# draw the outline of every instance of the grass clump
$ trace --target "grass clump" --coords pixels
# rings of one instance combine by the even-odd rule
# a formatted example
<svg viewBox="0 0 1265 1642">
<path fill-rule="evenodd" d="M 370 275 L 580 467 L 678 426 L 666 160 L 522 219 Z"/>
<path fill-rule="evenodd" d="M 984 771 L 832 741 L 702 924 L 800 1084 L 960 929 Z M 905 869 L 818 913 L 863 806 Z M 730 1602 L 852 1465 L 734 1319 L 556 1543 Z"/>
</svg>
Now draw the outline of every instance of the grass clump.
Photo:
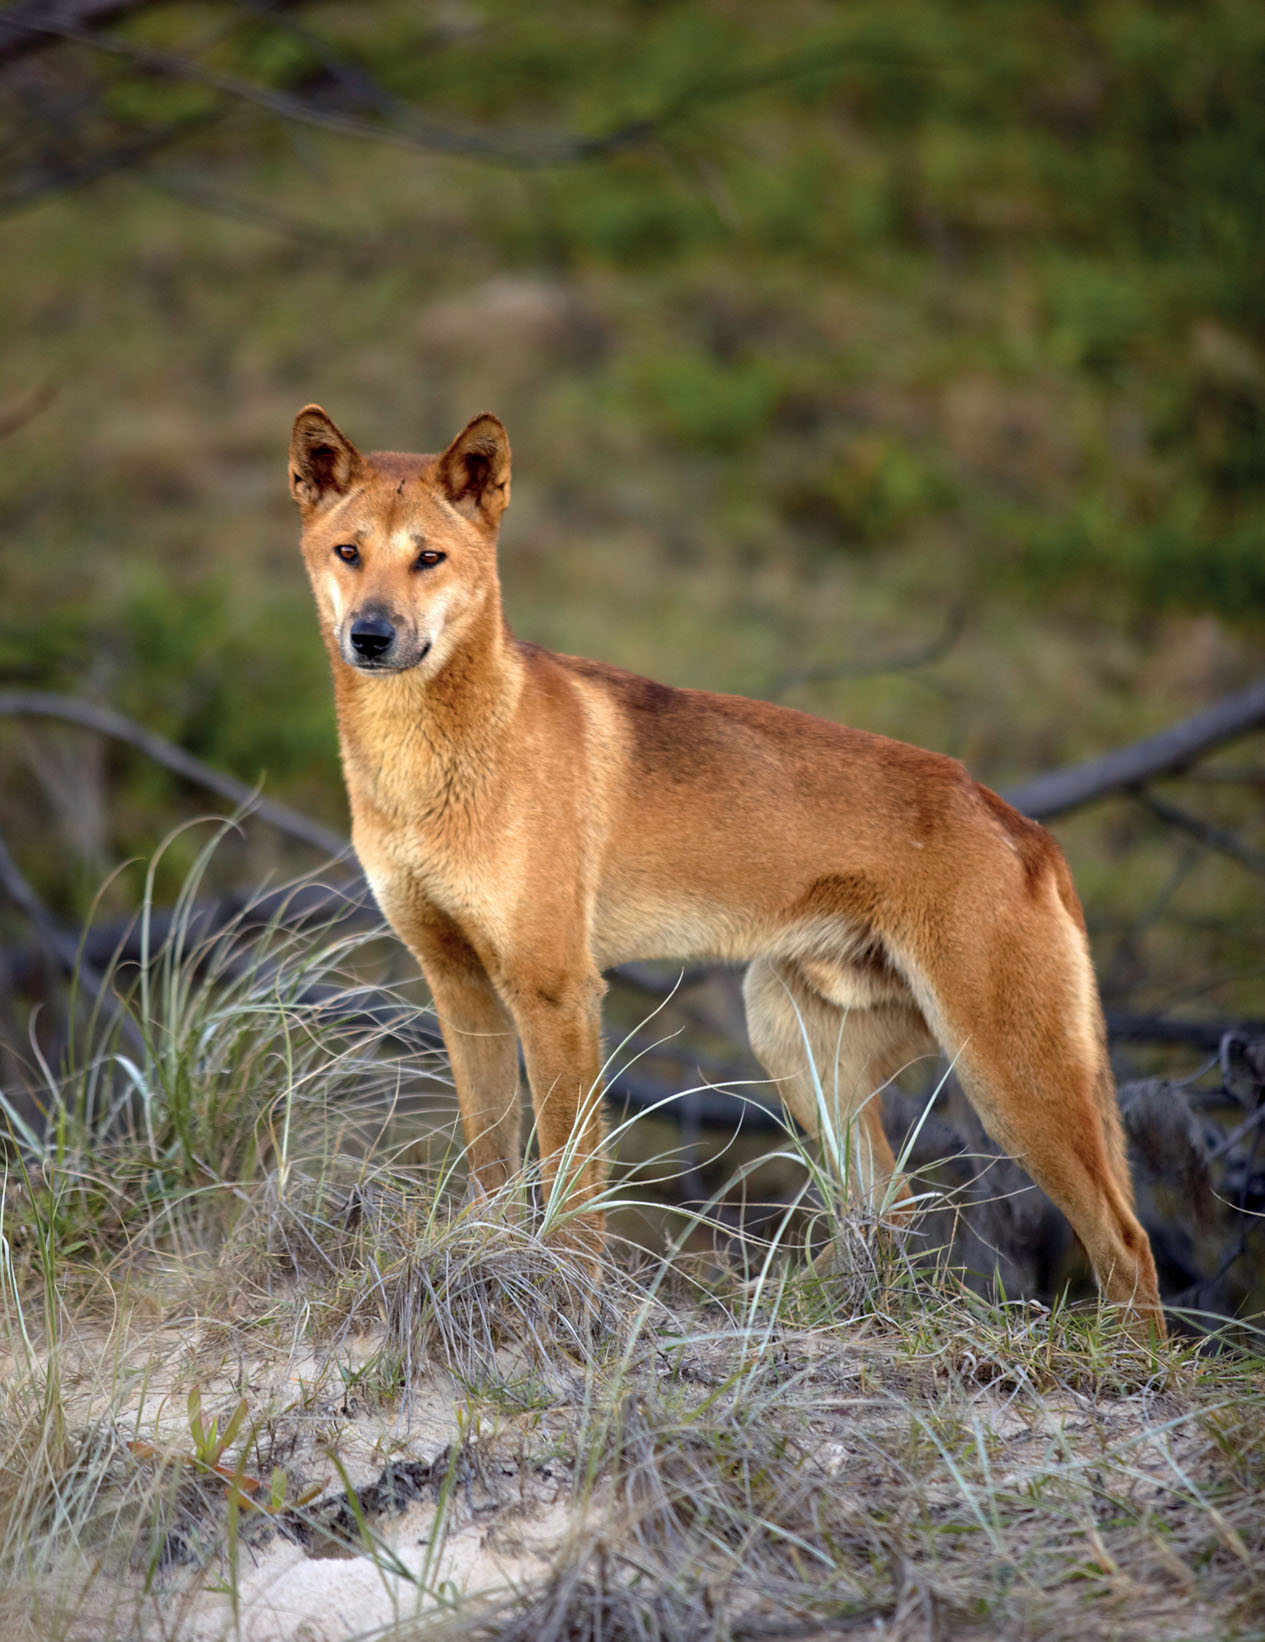
<svg viewBox="0 0 1265 1642">
<path fill-rule="evenodd" d="M 401 1090 L 403 1071 L 389 1021 L 364 1009 L 348 970 L 377 937 L 348 893 L 311 878 L 260 896 L 226 917 L 201 890 L 221 828 L 198 855 L 171 914 L 156 913 L 152 890 L 163 852 L 150 864 L 139 911 L 91 993 L 72 998 L 60 1067 L 37 1052 L 34 1078 L 25 1090 L 0 1091 L 0 1113 L 8 1139 L 7 1233 L 12 1257 L 20 1267 L 54 1250 L 63 1278 L 81 1260 L 90 1272 L 140 1245 L 189 1258 L 231 1233 L 242 1214 L 270 1196 L 283 1202 L 309 1178 L 346 1189 Z M 425 1053 L 413 1077 L 428 1070 Z M 401 1001 L 399 1020 L 413 1012 Z"/>
</svg>

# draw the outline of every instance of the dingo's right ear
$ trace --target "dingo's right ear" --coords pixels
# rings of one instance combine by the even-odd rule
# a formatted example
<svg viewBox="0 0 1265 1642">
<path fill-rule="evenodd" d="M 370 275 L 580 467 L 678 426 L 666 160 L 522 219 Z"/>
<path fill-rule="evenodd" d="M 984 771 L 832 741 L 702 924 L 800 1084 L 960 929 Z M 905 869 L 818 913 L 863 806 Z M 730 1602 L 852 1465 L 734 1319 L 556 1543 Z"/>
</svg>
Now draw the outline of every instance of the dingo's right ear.
<svg viewBox="0 0 1265 1642">
<path fill-rule="evenodd" d="M 311 403 L 299 412 L 293 427 L 289 453 L 290 487 L 293 495 L 303 512 L 312 511 L 345 494 L 360 476 L 363 468 L 362 458 L 320 406 Z"/>
</svg>

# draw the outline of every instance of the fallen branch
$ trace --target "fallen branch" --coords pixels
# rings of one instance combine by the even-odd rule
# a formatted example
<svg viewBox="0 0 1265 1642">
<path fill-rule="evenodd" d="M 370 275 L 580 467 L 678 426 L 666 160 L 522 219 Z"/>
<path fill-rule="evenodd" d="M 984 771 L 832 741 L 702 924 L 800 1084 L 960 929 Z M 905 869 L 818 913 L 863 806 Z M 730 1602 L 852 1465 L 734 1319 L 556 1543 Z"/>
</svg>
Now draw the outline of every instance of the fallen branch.
<svg viewBox="0 0 1265 1642">
<path fill-rule="evenodd" d="M 53 44 L 64 29 L 110 23 L 129 12 L 142 9 L 153 0 L 19 0 L 0 13 L 0 65 Z"/>
<path fill-rule="evenodd" d="M 824 663 L 788 670 L 776 676 L 767 687 L 765 692 L 769 699 L 777 700 L 789 690 L 811 683 L 844 681 L 910 671 L 939 660 L 954 647 L 966 626 L 966 610 L 959 606 L 951 611 L 942 630 L 928 642 L 915 648 L 880 656 L 836 663 Z"/>
<path fill-rule="evenodd" d="M 0 690 L 0 716 L 46 717 L 69 723 L 130 745 L 180 777 L 245 807 L 264 821 L 347 865 L 346 886 L 309 885 L 258 894 L 225 897 L 184 911 L 199 940 L 231 920 L 244 917 L 243 930 L 278 924 L 292 928 L 337 914 L 378 918 L 366 885 L 354 867 L 346 840 L 285 804 L 262 798 L 243 782 L 208 765 L 125 715 L 81 699 L 33 690 Z M 1086 765 L 1042 776 L 1009 797 L 1042 819 L 1119 790 L 1135 790 L 1144 779 L 1175 773 L 1189 760 L 1265 721 L 1265 679 L 1153 737 Z M 136 956 L 126 921 L 89 929 L 81 942 L 39 904 L 0 839 L 0 886 L 26 915 L 67 972 L 84 963 L 89 991 L 100 985 L 97 968 Z M 1214 1051 L 1232 1029 L 1265 1036 L 1265 1024 L 1177 1020 L 1109 1011 L 1108 1032 L 1113 1040 L 1178 1044 Z M 704 963 L 661 975 L 650 965 L 632 963 L 612 972 L 612 978 L 646 996 L 661 1000 L 723 972 L 725 965 Z M 1135 795 L 1160 817 L 1259 871 L 1265 871 L 1265 858 L 1230 834 L 1140 790 Z M 402 1034 L 403 1022 L 398 1001 L 377 1001 L 364 994 L 366 1014 L 381 1026 L 389 1017 Z M 170 929 L 171 913 L 153 911 L 148 924 L 151 944 L 161 943 Z M 20 978 L 31 957 L 17 953 L 15 975 Z"/>
<path fill-rule="evenodd" d="M 77 698 L 33 690 L 0 690 L 0 716 L 45 717 L 69 723 L 130 745 L 181 778 L 225 798 L 278 829 L 336 860 L 350 854 L 348 839 L 314 821 L 288 805 L 261 797 L 254 787 L 207 764 L 136 721 L 111 709 Z"/>
<path fill-rule="evenodd" d="M 1207 709 L 1152 736 L 1088 762 L 1043 774 L 1003 794 L 1013 806 L 1035 819 L 1046 821 L 1118 792 L 1131 790 L 1162 776 L 1180 773 L 1189 763 L 1237 737 L 1265 725 L 1265 677 L 1239 692 L 1224 698 Z"/>
<path fill-rule="evenodd" d="M 46 949 L 76 985 L 82 988 L 94 1004 L 105 1008 L 117 1024 L 123 1039 L 135 1053 L 143 1047 L 143 1039 L 135 1022 L 117 999 L 110 994 L 105 975 L 83 955 L 78 943 L 46 908 L 17 866 L 2 836 L 0 836 L 0 890 L 26 917 Z"/>
<path fill-rule="evenodd" d="M 1125 1042 L 1181 1045 L 1209 1052 L 1216 1052 L 1229 1034 L 1253 1040 L 1265 1039 L 1265 1021 L 1182 1020 L 1155 1015 L 1108 1010 L 1106 1014 L 1108 1037 L 1113 1042 Z"/>
<path fill-rule="evenodd" d="M 1142 789 L 1134 794 L 1138 802 L 1153 816 L 1166 824 L 1184 831 L 1207 848 L 1225 855 L 1259 875 L 1265 876 L 1265 855 L 1244 843 L 1231 831 L 1201 818 L 1157 795 Z"/>
</svg>

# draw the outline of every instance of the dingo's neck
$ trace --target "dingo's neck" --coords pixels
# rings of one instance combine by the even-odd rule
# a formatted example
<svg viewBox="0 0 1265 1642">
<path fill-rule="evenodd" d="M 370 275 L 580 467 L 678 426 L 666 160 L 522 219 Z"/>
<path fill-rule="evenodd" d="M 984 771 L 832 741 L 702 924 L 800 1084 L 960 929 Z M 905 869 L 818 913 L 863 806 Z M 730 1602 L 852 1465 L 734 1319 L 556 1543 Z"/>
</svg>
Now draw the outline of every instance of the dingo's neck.
<svg viewBox="0 0 1265 1642">
<path fill-rule="evenodd" d="M 481 793 L 493 761 L 488 757 L 512 720 L 522 689 L 524 667 L 496 601 L 492 601 L 438 666 L 421 665 L 400 673 L 367 674 L 347 665 L 336 655 L 331 656 L 341 751 L 348 785 L 378 810 L 413 815 L 471 801 Z"/>
</svg>

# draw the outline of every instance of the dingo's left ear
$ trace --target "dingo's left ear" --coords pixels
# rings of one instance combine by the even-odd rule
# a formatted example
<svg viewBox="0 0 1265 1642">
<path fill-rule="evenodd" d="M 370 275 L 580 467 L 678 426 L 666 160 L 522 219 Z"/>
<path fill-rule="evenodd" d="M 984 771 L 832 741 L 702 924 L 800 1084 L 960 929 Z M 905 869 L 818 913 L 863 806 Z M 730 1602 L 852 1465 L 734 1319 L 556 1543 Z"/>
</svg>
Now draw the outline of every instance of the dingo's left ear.
<svg viewBox="0 0 1265 1642">
<path fill-rule="evenodd" d="M 507 433 L 499 418 L 485 412 L 470 422 L 438 459 L 436 472 L 444 494 L 459 511 L 495 527 L 509 502 L 511 455 Z"/>
<path fill-rule="evenodd" d="M 363 473 L 363 462 L 359 453 L 340 431 L 320 406 L 311 403 L 299 412 L 293 427 L 289 452 L 290 486 L 294 498 L 305 512 L 315 509 L 346 494 Z"/>
</svg>

